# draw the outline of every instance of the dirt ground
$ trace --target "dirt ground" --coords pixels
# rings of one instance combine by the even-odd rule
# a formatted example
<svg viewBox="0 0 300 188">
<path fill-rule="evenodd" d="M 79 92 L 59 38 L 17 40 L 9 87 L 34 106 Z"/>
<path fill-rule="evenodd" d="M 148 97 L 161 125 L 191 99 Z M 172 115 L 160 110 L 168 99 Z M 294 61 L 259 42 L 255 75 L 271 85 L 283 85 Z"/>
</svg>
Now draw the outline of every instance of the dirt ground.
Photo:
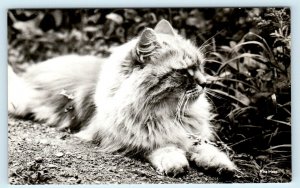
<svg viewBox="0 0 300 188">
<path fill-rule="evenodd" d="M 291 173 L 289 169 L 266 169 L 258 171 L 251 168 L 249 155 L 241 154 L 234 159 L 237 165 L 241 168 L 242 174 L 229 179 L 220 179 L 223 177 L 210 176 L 203 173 L 195 168 L 191 168 L 189 172 L 182 176 L 176 178 L 158 175 L 148 162 L 121 156 L 108 154 L 97 151 L 97 146 L 90 143 L 85 143 L 68 133 L 64 132 L 58 132 L 55 128 L 49 127 L 44 124 L 33 122 L 29 120 L 22 120 L 13 118 L 9 118 L 8 136 L 9 140 L 9 183 L 12 184 L 130 184 L 151 183 L 155 184 L 170 183 L 182 184 L 189 183 L 201 184 L 206 183 L 235 182 L 287 182 L 291 180 Z M 251 164 L 254 163 L 259 166 L 258 161 L 252 160 Z"/>
</svg>

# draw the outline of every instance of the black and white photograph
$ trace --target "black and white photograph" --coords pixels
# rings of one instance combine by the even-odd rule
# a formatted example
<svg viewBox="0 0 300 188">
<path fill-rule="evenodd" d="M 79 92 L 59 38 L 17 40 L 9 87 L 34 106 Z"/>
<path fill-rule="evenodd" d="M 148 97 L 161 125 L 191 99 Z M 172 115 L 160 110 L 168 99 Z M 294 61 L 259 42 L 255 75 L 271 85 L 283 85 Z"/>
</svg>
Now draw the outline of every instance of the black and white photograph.
<svg viewBox="0 0 300 188">
<path fill-rule="evenodd" d="M 10 185 L 79 184 L 192 184 L 247 183 L 286 183 L 292 181 L 291 139 L 291 16 L 289 7 L 251 7 L 165 8 L 95 8 L 11 9 L 7 10 L 7 26 L 8 128 L 8 180 Z"/>
</svg>

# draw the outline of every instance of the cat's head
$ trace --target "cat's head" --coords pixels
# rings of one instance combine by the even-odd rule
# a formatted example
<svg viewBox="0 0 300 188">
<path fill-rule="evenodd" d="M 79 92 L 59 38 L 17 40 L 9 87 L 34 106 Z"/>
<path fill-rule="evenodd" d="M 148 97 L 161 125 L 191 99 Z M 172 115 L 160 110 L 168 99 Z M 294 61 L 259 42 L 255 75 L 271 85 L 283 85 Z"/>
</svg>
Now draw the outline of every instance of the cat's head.
<svg viewBox="0 0 300 188">
<path fill-rule="evenodd" d="M 184 95 L 188 96 L 189 95 L 194 97 L 192 98 L 197 98 L 202 93 L 203 93 L 206 82 L 206 78 L 203 72 L 203 63 L 204 59 L 202 54 L 197 47 L 188 40 L 178 35 L 167 20 L 161 20 L 154 29 L 148 28 L 145 29 L 138 38 L 135 46 L 131 51 L 130 55 L 131 61 L 131 74 L 141 74 L 140 78 L 142 82 L 140 89 L 150 101 L 155 102 L 161 102 L 167 99 L 178 100 Z"/>
</svg>

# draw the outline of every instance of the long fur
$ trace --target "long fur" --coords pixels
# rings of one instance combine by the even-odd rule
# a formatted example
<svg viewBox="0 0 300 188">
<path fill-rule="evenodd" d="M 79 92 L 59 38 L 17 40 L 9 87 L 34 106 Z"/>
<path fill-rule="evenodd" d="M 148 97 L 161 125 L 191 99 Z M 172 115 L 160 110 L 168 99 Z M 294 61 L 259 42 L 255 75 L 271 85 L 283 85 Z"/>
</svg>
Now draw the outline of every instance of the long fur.
<svg viewBox="0 0 300 188">
<path fill-rule="evenodd" d="M 72 55 L 55 58 L 30 67 L 22 77 L 16 75 L 9 69 L 9 96 L 8 103 L 10 113 L 15 115 L 22 116 L 33 114 L 35 119 L 46 122 L 61 129 L 69 129 L 77 132 L 77 136 L 83 139 L 98 142 L 102 150 L 109 152 L 122 152 L 126 154 L 146 154 L 158 148 L 172 144 L 187 151 L 194 143 L 188 137 L 192 134 L 208 140 L 213 139 L 213 131 L 209 121 L 211 117 L 210 106 L 205 96 L 205 90 L 194 83 L 195 79 L 186 70 L 197 66 L 197 72 L 203 60 L 202 55 L 192 43 L 177 35 L 170 35 L 163 33 L 158 33 L 152 30 L 146 30 L 137 38 L 118 47 L 108 59 L 101 59 L 96 57 Z"/>
</svg>

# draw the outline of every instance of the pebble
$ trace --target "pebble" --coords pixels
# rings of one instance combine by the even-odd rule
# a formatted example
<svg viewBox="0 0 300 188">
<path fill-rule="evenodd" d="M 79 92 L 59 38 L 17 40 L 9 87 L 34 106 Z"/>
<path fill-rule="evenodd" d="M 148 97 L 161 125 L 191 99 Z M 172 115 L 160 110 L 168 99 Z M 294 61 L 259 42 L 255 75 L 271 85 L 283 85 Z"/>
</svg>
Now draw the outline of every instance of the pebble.
<svg viewBox="0 0 300 188">
<path fill-rule="evenodd" d="M 57 157 L 62 157 L 64 154 L 65 153 L 59 152 L 55 154 Z"/>
<path fill-rule="evenodd" d="M 34 165 L 35 163 L 32 161 L 31 161 L 27 163 L 27 167 L 28 165 L 29 167 Z"/>
<path fill-rule="evenodd" d="M 79 179 L 75 182 L 78 184 L 80 184 L 82 180 L 80 179 Z"/>
<path fill-rule="evenodd" d="M 68 151 L 67 150 L 66 155 L 71 155 L 72 153 Z"/>
<path fill-rule="evenodd" d="M 43 158 L 39 156 L 35 158 L 35 162 L 40 163 L 43 161 Z"/>
<path fill-rule="evenodd" d="M 73 177 L 68 180 L 72 181 L 76 181 L 76 178 Z"/>
<path fill-rule="evenodd" d="M 45 145 L 49 144 L 47 139 L 42 139 L 38 142 Z"/>
<path fill-rule="evenodd" d="M 51 168 L 57 168 L 57 166 L 53 164 L 49 164 L 48 167 Z"/>
<path fill-rule="evenodd" d="M 65 134 L 61 136 L 60 135 L 60 139 L 65 140 L 68 136 L 69 135 Z"/>
<path fill-rule="evenodd" d="M 38 174 L 35 173 L 30 176 L 32 178 L 30 179 L 36 180 L 38 178 Z"/>
</svg>

